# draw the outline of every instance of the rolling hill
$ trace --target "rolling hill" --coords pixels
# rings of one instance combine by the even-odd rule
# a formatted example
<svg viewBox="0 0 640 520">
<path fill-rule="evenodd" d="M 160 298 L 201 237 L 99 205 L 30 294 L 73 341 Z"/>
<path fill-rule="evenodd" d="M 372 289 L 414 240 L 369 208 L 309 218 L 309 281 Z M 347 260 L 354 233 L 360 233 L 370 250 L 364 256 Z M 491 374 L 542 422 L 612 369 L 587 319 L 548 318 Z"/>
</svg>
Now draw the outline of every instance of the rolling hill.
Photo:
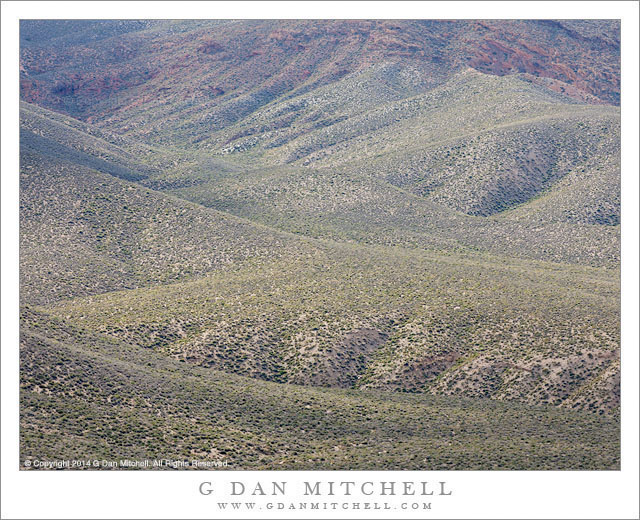
<svg viewBox="0 0 640 520">
<path fill-rule="evenodd" d="M 281 469 L 447 469 L 612 469 L 619 466 L 620 346 L 620 178 L 619 29 L 614 22 L 254 21 L 28 21 L 21 25 L 20 232 L 22 453 L 27 457 L 91 451 L 103 457 L 152 457 L 159 453 L 208 459 L 228 458 L 238 468 Z"/>
<path fill-rule="evenodd" d="M 619 443 L 615 419 L 584 413 L 570 413 L 551 407 L 527 407 L 512 403 L 349 390 L 338 390 L 271 383 L 196 367 L 65 324 L 28 308 L 22 315 L 21 352 L 21 455 L 24 460 L 59 460 L 90 455 L 98 460 L 143 460 L 148 458 L 228 462 L 222 469 L 370 469 L 372 459 L 380 469 L 480 469 L 616 469 Z"/>
</svg>

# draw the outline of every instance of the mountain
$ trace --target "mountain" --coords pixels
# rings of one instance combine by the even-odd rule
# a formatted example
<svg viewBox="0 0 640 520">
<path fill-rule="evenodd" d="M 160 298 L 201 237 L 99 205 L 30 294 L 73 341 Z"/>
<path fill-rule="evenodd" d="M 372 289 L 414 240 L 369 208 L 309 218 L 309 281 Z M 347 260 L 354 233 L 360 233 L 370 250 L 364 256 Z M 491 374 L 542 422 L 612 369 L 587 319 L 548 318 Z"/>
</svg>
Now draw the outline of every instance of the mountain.
<svg viewBox="0 0 640 520">
<path fill-rule="evenodd" d="M 216 156 L 251 164 L 235 175 L 220 174 L 214 165 L 208 171 L 184 172 L 199 180 L 191 186 L 171 189 L 176 195 L 285 230 L 329 238 L 423 247 L 466 247 L 529 258 L 614 266 L 618 262 L 619 184 L 619 108 L 575 104 L 517 78 L 488 76 L 467 70 L 425 94 L 382 105 L 319 128 L 269 130 L 257 134 L 243 128 L 262 128 L 260 121 L 274 120 L 280 112 L 291 112 L 291 102 L 271 103 L 268 109 L 256 111 L 249 120 L 223 133 L 252 134 L 239 140 L 235 148 L 223 148 Z M 297 117 L 304 119 L 307 95 L 295 103 Z M 562 203 L 544 211 L 543 199 L 561 197 Z"/>
<path fill-rule="evenodd" d="M 620 53 L 619 21 L 609 20 L 522 21 L 342 20 L 304 20 L 120 21 L 63 20 L 21 22 L 21 88 L 25 100 L 64 110 L 80 118 L 110 119 L 110 124 L 139 135 L 166 137 L 166 123 L 183 123 L 193 118 L 216 121 L 215 128 L 231 124 L 279 97 L 298 95 L 326 85 L 337 85 L 344 77 L 382 64 L 387 73 L 385 82 L 374 88 L 387 99 L 432 87 L 457 70 L 469 66 L 484 73 L 499 75 L 520 74 L 546 87 L 590 102 L 619 103 Z"/>
<path fill-rule="evenodd" d="M 154 457 L 177 439 L 175 457 L 229 458 L 241 467 L 268 469 L 335 468 L 613 469 L 619 465 L 620 347 L 620 167 L 619 24 L 605 21 L 60 21 L 21 22 L 20 182 L 22 451 L 32 457 L 44 449 L 53 458 L 85 450 L 111 457 Z M 385 445 L 385 457 L 373 467 L 370 450 Z M 309 434 L 304 446 L 292 448 L 302 429 Z M 436 457 L 444 441 L 452 449 Z M 484 438 L 482 453 L 472 447 Z"/>
</svg>

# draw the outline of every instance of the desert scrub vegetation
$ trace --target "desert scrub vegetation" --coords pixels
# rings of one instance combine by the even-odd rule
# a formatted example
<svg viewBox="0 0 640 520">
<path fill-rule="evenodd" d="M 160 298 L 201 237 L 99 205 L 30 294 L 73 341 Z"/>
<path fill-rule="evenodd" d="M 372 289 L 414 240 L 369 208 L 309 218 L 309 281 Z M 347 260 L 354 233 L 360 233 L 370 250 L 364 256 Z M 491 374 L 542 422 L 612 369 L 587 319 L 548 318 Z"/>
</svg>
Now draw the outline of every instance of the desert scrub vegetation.
<svg viewBox="0 0 640 520">
<path fill-rule="evenodd" d="M 529 406 L 464 398 L 334 389 L 277 384 L 180 363 L 156 352 L 109 338 L 27 308 L 22 312 L 21 353 L 21 458 L 56 459 L 87 456 L 106 459 L 169 458 L 180 460 L 229 460 L 229 469 L 498 469 L 617 469 L 618 464 L 619 437 L 615 418 L 545 406 Z"/>
<path fill-rule="evenodd" d="M 619 111 L 618 107 L 585 105 L 515 77 L 492 77 L 467 69 L 425 93 L 375 104 L 343 104 L 341 110 L 325 99 L 324 90 L 274 102 L 220 132 L 224 146 L 218 155 L 237 165 L 235 174 L 224 173 L 225 167 L 213 167 L 208 175 L 196 166 L 183 173 L 193 184 L 167 188 L 175 195 L 273 227 L 307 236 L 411 247 L 449 249 L 453 247 L 480 249 L 511 256 L 614 267 L 618 263 L 619 219 Z M 313 111 L 324 103 L 339 114 L 316 129 Z M 368 84 L 377 76 L 386 77 L 382 69 L 364 72 L 359 82 L 349 76 L 347 84 Z M 270 127 L 267 122 L 296 115 L 286 126 Z"/>
<path fill-rule="evenodd" d="M 620 346 L 620 157 L 619 24 L 614 21 L 219 21 L 24 21 L 21 25 L 20 231 L 22 452 L 59 458 L 84 453 L 106 457 L 228 458 L 238 468 L 274 469 L 614 469 L 619 466 Z"/>
<path fill-rule="evenodd" d="M 113 172 L 104 173 L 76 161 L 33 148 L 31 139 L 22 139 L 20 198 L 21 211 L 20 244 L 22 259 L 21 279 L 23 298 L 27 301 L 43 303 L 71 297 L 80 294 L 94 294 L 117 289 L 126 289 L 184 279 L 227 266 L 239 259 L 294 255 L 297 248 L 286 235 L 252 225 L 236 218 L 183 200 L 170 197 L 114 177 Z"/>
<path fill-rule="evenodd" d="M 56 131 L 45 135 L 36 129 L 47 114 L 41 108 L 22 137 L 21 206 L 22 298 L 63 319 L 191 364 L 284 383 L 469 396 L 586 408 L 598 413 L 615 413 L 619 404 L 618 274 L 615 255 L 607 256 L 607 232 L 611 249 L 617 247 L 618 226 L 590 224 L 563 219 L 535 220 L 547 199 L 587 193 L 585 171 L 593 178 L 599 157 L 606 157 L 613 138 L 585 163 L 571 162 L 573 170 L 530 202 L 488 217 L 467 215 L 363 171 L 300 168 L 295 166 L 241 169 L 223 161 L 196 156 L 190 163 L 177 162 L 167 177 L 152 168 L 137 182 L 120 174 L 136 166 L 119 160 L 115 151 L 103 159 L 95 142 L 79 150 L 77 128 L 60 135 L 72 135 L 72 142 L 62 145 L 55 140 Z M 176 185 L 172 179 L 188 178 L 185 163 L 215 170 L 210 181 L 200 172 L 194 184 Z M 607 261 L 608 268 L 580 266 L 599 262 L 575 247 L 576 242 Z M 564 264 L 516 259 L 529 256 L 576 261 Z M 558 123 L 543 122 L 526 136 L 538 133 Z M 162 193 L 142 185 L 151 181 L 170 193 Z M 600 242 L 597 248 L 583 238 L 586 232 Z M 603 164 L 613 179 L 616 161 Z M 495 242 L 501 254 L 484 252 Z M 468 142 L 486 144 L 486 136 Z M 57 125 L 67 125 L 63 118 L 56 116 Z M 613 182 L 605 196 L 616 193 Z M 521 136 L 522 128 L 505 135 Z M 114 146 L 102 139 L 104 149 Z"/>
<path fill-rule="evenodd" d="M 439 392 L 559 404 L 618 359 L 619 343 L 617 293 L 619 289 L 617 274 L 586 267 L 561 268 L 554 264 L 507 261 L 491 257 L 418 253 L 397 247 L 390 258 L 388 248 L 317 242 L 317 250 L 301 257 L 266 261 L 248 260 L 218 273 L 187 282 L 79 298 L 45 308 L 55 316 L 143 347 L 158 350 L 178 359 L 226 371 L 283 382 L 346 387 L 375 387 L 426 392 Z M 604 394 L 599 397 L 607 414 L 615 411 L 618 401 Z M 515 367 L 517 375 L 498 385 L 493 379 Z M 558 361 L 565 369 L 544 372 L 548 362 Z M 455 365 L 459 358 L 475 353 L 474 363 Z"/>
</svg>

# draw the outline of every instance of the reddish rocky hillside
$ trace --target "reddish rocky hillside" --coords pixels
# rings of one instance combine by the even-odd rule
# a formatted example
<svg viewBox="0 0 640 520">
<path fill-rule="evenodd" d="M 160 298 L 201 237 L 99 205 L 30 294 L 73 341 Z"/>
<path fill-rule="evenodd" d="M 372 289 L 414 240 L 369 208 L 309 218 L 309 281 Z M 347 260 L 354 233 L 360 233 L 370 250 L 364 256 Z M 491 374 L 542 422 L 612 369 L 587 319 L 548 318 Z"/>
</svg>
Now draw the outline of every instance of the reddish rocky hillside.
<svg viewBox="0 0 640 520">
<path fill-rule="evenodd" d="M 223 127 L 279 97 L 306 92 L 377 64 L 402 63 L 403 67 L 414 67 L 417 77 L 411 91 L 426 91 L 466 66 L 494 75 L 519 74 L 556 91 L 590 103 L 618 104 L 620 91 L 620 58 L 619 22 L 611 21 L 401 21 L 336 20 L 332 21 L 116 21 L 61 21 L 54 24 L 26 20 L 21 27 L 21 96 L 25 100 L 90 121 L 104 119 L 132 108 L 189 102 L 216 107 L 229 105 L 218 120 Z"/>
</svg>

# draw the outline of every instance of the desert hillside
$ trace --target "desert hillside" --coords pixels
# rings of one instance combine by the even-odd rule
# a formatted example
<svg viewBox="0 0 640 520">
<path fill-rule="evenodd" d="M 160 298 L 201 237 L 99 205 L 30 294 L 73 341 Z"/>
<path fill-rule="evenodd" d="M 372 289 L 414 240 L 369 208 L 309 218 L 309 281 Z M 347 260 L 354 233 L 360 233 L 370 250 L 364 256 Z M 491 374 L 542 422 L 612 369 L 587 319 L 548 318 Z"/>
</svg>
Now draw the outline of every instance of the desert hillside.
<svg viewBox="0 0 640 520">
<path fill-rule="evenodd" d="M 276 21 L 23 21 L 21 23 L 20 187 L 21 457 L 71 458 L 82 451 L 108 457 L 228 458 L 232 469 L 609 469 L 619 468 L 620 348 L 620 29 L 617 21 Z"/>
</svg>

